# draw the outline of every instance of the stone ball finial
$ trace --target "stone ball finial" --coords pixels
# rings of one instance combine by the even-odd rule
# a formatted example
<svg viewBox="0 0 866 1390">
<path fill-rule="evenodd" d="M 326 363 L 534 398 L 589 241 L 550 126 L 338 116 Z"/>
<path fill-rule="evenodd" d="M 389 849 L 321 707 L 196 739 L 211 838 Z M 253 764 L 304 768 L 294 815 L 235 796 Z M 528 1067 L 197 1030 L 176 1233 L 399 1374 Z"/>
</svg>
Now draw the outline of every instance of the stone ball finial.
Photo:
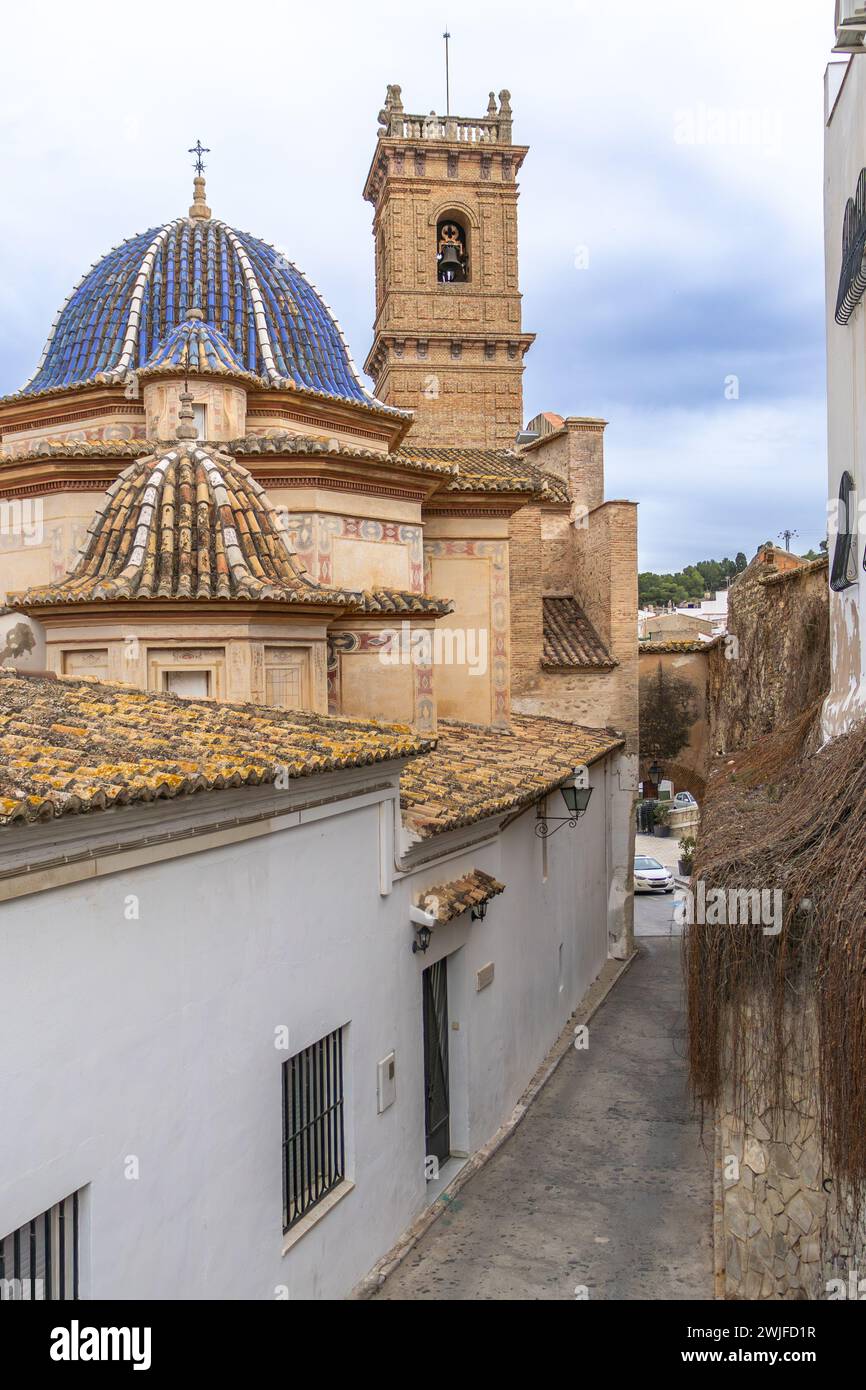
<svg viewBox="0 0 866 1390">
<path fill-rule="evenodd" d="M 500 109 L 500 114 L 510 115 L 512 110 L 511 105 L 511 94 L 508 89 L 504 89 L 499 93 Z"/>
</svg>

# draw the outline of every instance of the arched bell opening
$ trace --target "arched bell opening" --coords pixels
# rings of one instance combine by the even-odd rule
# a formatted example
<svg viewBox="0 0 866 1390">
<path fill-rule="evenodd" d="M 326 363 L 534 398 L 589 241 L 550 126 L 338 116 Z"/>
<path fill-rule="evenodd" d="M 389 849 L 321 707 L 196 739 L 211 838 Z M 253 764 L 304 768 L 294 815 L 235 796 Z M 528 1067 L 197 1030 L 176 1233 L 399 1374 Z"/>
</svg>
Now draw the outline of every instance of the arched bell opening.
<svg viewBox="0 0 866 1390">
<path fill-rule="evenodd" d="M 454 216 L 446 215 L 437 220 L 437 278 L 440 283 L 459 283 L 468 281 L 470 267 L 468 234 L 463 222 Z"/>
</svg>

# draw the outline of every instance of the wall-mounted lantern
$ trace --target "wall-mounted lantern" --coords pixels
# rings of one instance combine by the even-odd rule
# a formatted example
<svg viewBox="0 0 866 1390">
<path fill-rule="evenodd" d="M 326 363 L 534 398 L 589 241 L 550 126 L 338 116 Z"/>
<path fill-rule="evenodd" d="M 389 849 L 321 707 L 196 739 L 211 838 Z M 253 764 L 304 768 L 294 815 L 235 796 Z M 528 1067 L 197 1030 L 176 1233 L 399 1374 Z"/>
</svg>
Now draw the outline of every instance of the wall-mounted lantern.
<svg viewBox="0 0 866 1390">
<path fill-rule="evenodd" d="M 473 921 L 478 920 L 482 921 L 486 918 L 488 904 L 486 900 L 471 909 L 470 917 Z"/>
<path fill-rule="evenodd" d="M 430 945 L 432 938 L 432 932 L 429 927 L 422 925 L 417 928 L 416 933 L 416 939 L 412 944 L 412 949 L 413 953 L 426 953 Z"/>
<path fill-rule="evenodd" d="M 565 825 L 574 828 L 583 814 L 587 811 L 593 788 L 587 785 L 580 785 L 586 778 L 586 769 L 576 768 L 560 789 L 568 811 L 567 817 L 551 817 L 546 814 L 543 803 L 539 802 L 537 812 L 536 835 L 542 838 L 549 838 Z M 550 822 L 557 822 L 556 830 L 550 830 Z"/>
<path fill-rule="evenodd" d="M 648 770 L 650 778 L 653 784 L 658 788 L 664 773 L 664 770 L 657 760 L 653 761 Z"/>
<path fill-rule="evenodd" d="M 410 919 L 415 928 L 416 938 L 412 943 L 412 954 L 426 953 L 429 948 L 432 938 L 432 929 L 436 921 L 435 916 L 421 907 L 413 905 L 410 909 Z"/>
</svg>

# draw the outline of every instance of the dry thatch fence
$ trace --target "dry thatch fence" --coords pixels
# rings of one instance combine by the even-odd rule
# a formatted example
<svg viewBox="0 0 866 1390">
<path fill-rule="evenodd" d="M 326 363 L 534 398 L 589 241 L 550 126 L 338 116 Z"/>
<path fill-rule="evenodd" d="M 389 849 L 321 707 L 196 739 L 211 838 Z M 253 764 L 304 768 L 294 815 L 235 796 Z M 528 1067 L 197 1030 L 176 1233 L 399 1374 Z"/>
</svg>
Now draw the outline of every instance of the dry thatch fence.
<svg viewBox="0 0 866 1390">
<path fill-rule="evenodd" d="M 866 722 L 823 748 L 816 748 L 819 705 L 748 749 L 717 760 L 708 783 L 693 882 L 703 881 L 707 888 L 782 889 L 782 928 L 778 936 L 765 935 L 758 925 L 693 925 L 684 935 L 691 1086 L 703 1111 L 725 1102 L 740 1118 L 769 1107 L 780 1118 L 812 1106 L 819 1119 L 825 1168 L 838 1196 L 858 1221 L 866 1185 Z M 796 1082 L 805 1074 L 809 1079 L 808 1096 Z"/>
</svg>

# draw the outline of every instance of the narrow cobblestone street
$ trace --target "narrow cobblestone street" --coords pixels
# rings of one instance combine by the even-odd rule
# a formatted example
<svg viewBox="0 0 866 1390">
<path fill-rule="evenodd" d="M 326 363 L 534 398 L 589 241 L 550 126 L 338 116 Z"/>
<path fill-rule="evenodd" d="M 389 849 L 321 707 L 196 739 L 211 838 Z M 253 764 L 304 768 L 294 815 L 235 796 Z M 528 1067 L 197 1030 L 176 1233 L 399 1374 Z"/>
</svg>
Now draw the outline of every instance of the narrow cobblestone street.
<svg viewBox="0 0 866 1390">
<path fill-rule="evenodd" d="M 521 1300 L 575 1299 L 584 1285 L 590 1300 L 711 1299 L 713 1295 L 711 1163 L 687 1099 L 680 970 L 680 942 L 677 938 L 641 937 L 639 956 L 591 1022 L 588 1051 L 570 1050 L 512 1138 L 455 1197 L 448 1212 L 429 1230 L 376 1296 L 390 1299 Z"/>
</svg>

